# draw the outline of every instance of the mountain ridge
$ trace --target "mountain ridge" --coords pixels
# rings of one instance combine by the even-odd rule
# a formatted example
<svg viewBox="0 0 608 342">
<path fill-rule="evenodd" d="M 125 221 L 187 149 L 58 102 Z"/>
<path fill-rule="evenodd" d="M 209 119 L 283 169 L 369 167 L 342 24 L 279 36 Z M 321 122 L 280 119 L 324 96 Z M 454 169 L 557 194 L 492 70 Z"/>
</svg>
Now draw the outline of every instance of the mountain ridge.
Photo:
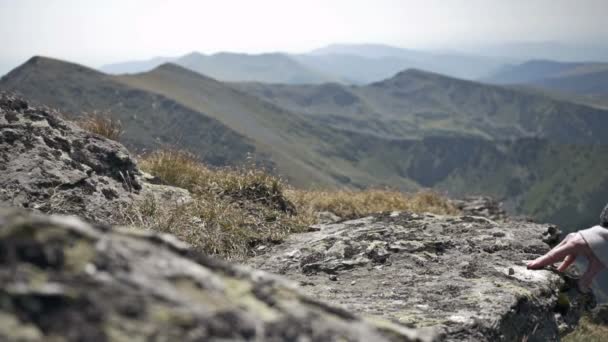
<svg viewBox="0 0 608 342">
<path fill-rule="evenodd" d="M 293 54 L 278 52 L 252 54 L 248 53 L 220 52 L 208 55 L 197 52 L 191 52 L 183 56 L 168 58 L 163 57 L 140 61 L 132 61 L 102 66 L 100 70 L 113 74 L 146 72 L 165 62 L 173 62 L 222 81 L 254 81 L 272 83 L 307 84 L 317 84 L 329 81 L 342 83 L 363 84 L 381 80 L 403 69 L 414 67 L 469 79 L 477 79 L 493 72 L 504 63 L 501 59 L 475 56 L 466 54 L 444 53 L 420 50 L 406 49 L 382 44 L 335 44 L 305 53 Z"/>
<path fill-rule="evenodd" d="M 87 112 L 106 112 L 114 118 L 121 121 L 124 129 L 123 142 L 134 151 L 141 152 L 182 144 L 192 146 L 201 158 L 212 165 L 218 165 L 239 163 L 249 153 L 255 153 L 255 148 L 248 139 L 216 120 L 201 113 L 197 113 L 168 98 L 134 89 L 115 81 L 112 77 L 84 66 L 46 57 L 35 56 L 0 79 L 0 89 L 19 93 L 29 98 L 33 103 L 47 105 L 60 109 L 72 119 L 77 119 Z M 196 127 L 197 131 L 189 130 L 185 127 Z M 150 106 L 156 110 L 150 111 Z"/>
<path fill-rule="evenodd" d="M 512 211 L 574 225 L 595 221 L 596 199 L 608 195 L 598 184 L 608 184 L 600 170 L 608 165 L 605 138 L 598 135 L 608 118 L 604 111 L 498 86 L 490 86 L 417 70 L 405 71 L 379 84 L 364 86 L 350 86 L 334 83 L 318 85 L 299 85 L 221 82 L 182 67 L 167 64 L 150 72 L 132 75 L 113 76 L 95 73 L 92 79 L 69 77 L 58 83 L 56 73 L 41 70 L 29 73 L 29 82 L 0 82 L 0 89 L 10 86 L 35 99 L 62 108 L 120 108 L 121 119 L 134 122 L 133 116 L 145 112 L 150 119 L 136 121 L 141 131 L 129 139 L 146 138 L 145 130 L 162 132 L 167 124 L 176 135 L 197 133 L 191 120 L 167 120 L 186 110 L 193 117 L 208 117 L 236 134 L 234 142 L 245 141 L 249 149 L 240 150 L 259 154 L 295 185 L 303 187 L 343 187 L 356 188 L 394 186 L 406 191 L 429 187 L 457 196 L 472 193 L 486 193 L 505 200 Z M 186 140 L 177 145 L 197 153 L 193 140 Z M 212 145 L 227 153 L 234 149 L 226 147 L 228 142 Z M 117 103 L 126 103 L 128 108 L 111 107 Z M 166 107 L 154 108 L 154 103 L 166 103 Z M 225 162 L 238 160 L 235 154 Z"/>
</svg>

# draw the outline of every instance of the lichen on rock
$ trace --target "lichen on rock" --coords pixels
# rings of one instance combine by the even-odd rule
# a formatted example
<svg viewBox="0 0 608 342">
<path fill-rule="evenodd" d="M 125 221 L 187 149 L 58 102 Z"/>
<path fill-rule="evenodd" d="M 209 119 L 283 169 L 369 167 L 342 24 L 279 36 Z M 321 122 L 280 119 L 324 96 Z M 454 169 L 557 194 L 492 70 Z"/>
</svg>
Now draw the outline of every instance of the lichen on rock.
<svg viewBox="0 0 608 342">
<path fill-rule="evenodd" d="M 20 209 L 0 209 L 0 341 L 45 341 L 49 340 L 82 341 L 210 341 L 214 340 L 249 341 L 431 341 L 433 336 L 384 321 L 362 319 L 350 312 L 305 295 L 289 282 L 267 273 L 229 264 L 197 253 L 172 237 L 144 231 L 137 232 L 91 225 L 72 217 L 44 216 Z"/>
<path fill-rule="evenodd" d="M 357 314 L 380 316 L 409 327 L 435 330 L 443 334 L 445 341 L 510 341 L 526 339 L 530 341 L 547 341 L 556 340 L 575 326 L 583 310 L 592 303 L 592 299 L 580 293 L 573 282 L 549 270 L 534 271 L 526 269 L 524 261 L 533 259 L 547 251 L 550 247 L 543 241 L 552 241 L 559 232 L 554 226 L 525 222 L 503 221 L 499 223 L 483 217 L 461 216 L 420 215 L 404 212 L 394 212 L 333 224 L 317 225 L 318 231 L 292 235 L 283 244 L 275 246 L 265 254 L 252 259 L 249 263 L 254 267 L 281 274 L 304 285 L 308 293 L 322 300 L 340 305 Z"/>
<path fill-rule="evenodd" d="M 0 92 L 0 205 L 27 208 L 47 213 L 62 213 L 80 216 L 96 222 L 111 222 L 118 209 L 123 208 L 138 200 L 145 194 L 153 196 L 170 196 L 179 192 L 182 200 L 187 200 L 188 194 L 183 190 L 146 183 L 135 161 L 121 144 L 81 129 L 73 123 L 62 119 L 58 114 L 48 109 L 32 107 L 26 101 Z"/>
</svg>

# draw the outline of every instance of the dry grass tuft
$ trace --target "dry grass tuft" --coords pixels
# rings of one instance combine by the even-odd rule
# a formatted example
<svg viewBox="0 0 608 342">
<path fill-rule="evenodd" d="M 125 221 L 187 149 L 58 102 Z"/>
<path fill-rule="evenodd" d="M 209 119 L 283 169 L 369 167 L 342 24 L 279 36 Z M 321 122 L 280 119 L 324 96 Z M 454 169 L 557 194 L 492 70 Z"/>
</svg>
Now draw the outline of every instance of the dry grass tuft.
<svg viewBox="0 0 608 342">
<path fill-rule="evenodd" d="M 583 317 L 579 323 L 578 327 L 571 333 L 565 336 L 561 341 L 568 342 L 602 342 L 608 340 L 608 326 L 601 325 L 593 323 L 591 319 L 587 317 Z"/>
<path fill-rule="evenodd" d="M 287 192 L 287 196 L 296 206 L 299 212 L 306 212 L 310 215 L 315 212 L 328 211 L 344 219 L 352 219 L 375 213 L 393 211 L 429 212 L 439 214 L 458 214 L 459 212 L 446 198 L 434 192 L 424 191 L 410 195 L 397 191 L 372 189 L 360 191 L 317 191 L 291 190 Z"/>
<path fill-rule="evenodd" d="M 447 214 L 457 214 L 457 210 L 438 194 L 429 192 L 408 195 L 395 191 L 381 190 L 355 191 L 309 191 L 289 189 L 279 177 L 251 167 L 212 169 L 200 163 L 192 154 L 171 150 L 154 152 L 140 159 L 140 168 L 157 177 L 164 183 L 189 190 L 194 199 L 190 204 L 159 203 L 157 199 L 150 197 L 125 211 L 120 220 L 131 225 L 173 234 L 202 251 L 232 259 L 240 259 L 255 254 L 259 245 L 279 242 L 291 233 L 306 231 L 310 225 L 317 223 L 317 212 L 330 211 L 344 219 L 359 217 L 378 212 L 401 210 Z"/>
<path fill-rule="evenodd" d="M 278 177 L 261 170 L 248 166 L 237 169 L 224 168 L 220 169 L 210 169 L 198 161 L 196 157 L 187 152 L 168 150 L 154 152 L 142 159 L 140 163 L 141 168 L 159 178 L 167 184 L 187 189 L 192 193 L 197 194 L 214 195 L 238 201 L 250 201 L 256 203 L 260 203 L 281 211 L 293 213 L 295 208 L 284 196 L 284 182 Z"/>
<path fill-rule="evenodd" d="M 76 124 L 83 129 L 93 133 L 98 134 L 112 140 L 117 141 L 124 132 L 120 120 L 113 119 L 108 113 L 103 113 L 96 111 L 89 113 L 84 113 L 84 117 L 76 121 Z"/>
<path fill-rule="evenodd" d="M 211 169 L 202 164 L 191 154 L 178 151 L 167 150 L 155 152 L 140 159 L 140 167 L 145 171 L 152 174 L 165 183 L 189 190 L 194 199 L 190 204 L 175 204 L 159 203 L 155 198 L 148 198 L 139 204 L 128 209 L 122 216 L 122 221 L 128 224 L 173 234 L 197 248 L 208 253 L 219 255 L 231 259 L 240 259 L 254 254 L 258 245 L 280 241 L 293 232 L 300 232 L 307 229 L 306 223 L 295 212 L 294 206 L 283 195 L 284 184 L 280 178 L 261 171 L 245 167 L 238 169 Z"/>
</svg>

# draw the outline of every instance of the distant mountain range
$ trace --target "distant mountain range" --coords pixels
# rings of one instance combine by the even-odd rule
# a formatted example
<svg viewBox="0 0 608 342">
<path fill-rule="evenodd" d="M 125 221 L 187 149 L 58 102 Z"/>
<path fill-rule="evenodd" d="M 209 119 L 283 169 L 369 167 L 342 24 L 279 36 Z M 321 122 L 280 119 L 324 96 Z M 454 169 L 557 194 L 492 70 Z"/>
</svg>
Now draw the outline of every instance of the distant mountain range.
<svg viewBox="0 0 608 342">
<path fill-rule="evenodd" d="M 25 63 L 0 79 L 0 89 L 19 93 L 37 103 L 60 109 L 72 118 L 78 118 L 85 112 L 111 112 L 115 119 L 121 120 L 126 131 L 122 138 L 123 142 L 133 150 L 139 152 L 155 150 L 167 146 L 187 146 L 210 164 L 215 165 L 230 164 L 242 160 L 255 151 L 255 147 L 249 139 L 226 126 L 212 117 L 203 115 L 167 97 L 126 86 L 113 77 L 83 66 L 43 57 L 33 57 Z"/>
<path fill-rule="evenodd" d="M 574 62 L 568 63 L 545 60 L 534 60 L 517 65 L 509 65 L 502 68 L 494 74 L 481 80 L 485 82 L 499 84 L 505 84 L 529 86 L 552 96 L 577 102 L 608 108 L 608 63 L 590 62 Z"/>
<path fill-rule="evenodd" d="M 261 164 L 274 169 L 296 186 L 309 187 L 323 186 L 361 188 L 371 186 L 387 186 L 407 190 L 431 187 L 456 196 L 473 193 L 490 194 L 504 200 L 513 211 L 574 228 L 595 223 L 597 214 L 608 197 L 608 137 L 604 131 L 608 124 L 608 111 L 556 99 L 536 91 L 489 85 L 417 70 L 402 71 L 390 78 L 367 85 L 356 86 L 333 83 L 313 85 L 221 82 L 178 65 L 165 63 L 147 72 L 129 75 L 107 75 L 79 65 L 37 56 L 0 79 L 0 90 L 16 91 L 35 102 L 55 107 L 76 117 L 84 111 L 107 111 L 122 121 L 126 129 L 122 141 L 137 153 L 164 147 L 179 147 L 190 151 L 212 165 L 238 165 L 250 154 Z"/>
<path fill-rule="evenodd" d="M 554 41 L 528 41 L 500 42 L 480 45 L 475 47 L 461 47 L 471 54 L 476 55 L 492 56 L 503 58 L 511 58 L 522 61 L 529 60 L 553 60 L 562 62 L 583 61 L 608 61 L 608 46 L 605 39 L 600 38 L 593 42 L 566 43 Z"/>
<path fill-rule="evenodd" d="M 353 45 L 341 45 L 337 44 L 318 49 L 306 54 L 288 54 L 278 53 L 252 54 L 222 53 L 207 55 L 194 52 L 184 56 L 173 58 L 156 57 L 150 60 L 126 62 L 103 66 L 100 70 L 113 74 L 134 73 L 148 71 L 166 62 L 171 62 L 222 81 L 254 81 L 270 83 L 303 84 L 315 84 L 330 82 L 364 84 L 388 78 L 405 69 L 416 68 L 467 79 L 473 79 L 489 75 L 504 64 L 505 59 L 481 57 L 461 54 L 443 54 L 398 48 L 384 45 L 371 44 Z"/>
</svg>

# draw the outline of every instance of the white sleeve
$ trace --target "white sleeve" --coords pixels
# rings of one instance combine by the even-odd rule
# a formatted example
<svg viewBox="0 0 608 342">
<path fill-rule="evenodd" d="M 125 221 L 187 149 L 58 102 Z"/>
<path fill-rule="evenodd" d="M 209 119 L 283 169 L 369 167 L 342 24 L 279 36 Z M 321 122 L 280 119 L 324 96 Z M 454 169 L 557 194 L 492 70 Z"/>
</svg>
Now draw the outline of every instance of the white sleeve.
<svg viewBox="0 0 608 342">
<path fill-rule="evenodd" d="M 608 268 L 608 229 L 601 226 L 595 226 L 588 229 L 578 231 L 589 245 L 593 252 L 596 257 L 601 261 L 604 266 Z"/>
</svg>

